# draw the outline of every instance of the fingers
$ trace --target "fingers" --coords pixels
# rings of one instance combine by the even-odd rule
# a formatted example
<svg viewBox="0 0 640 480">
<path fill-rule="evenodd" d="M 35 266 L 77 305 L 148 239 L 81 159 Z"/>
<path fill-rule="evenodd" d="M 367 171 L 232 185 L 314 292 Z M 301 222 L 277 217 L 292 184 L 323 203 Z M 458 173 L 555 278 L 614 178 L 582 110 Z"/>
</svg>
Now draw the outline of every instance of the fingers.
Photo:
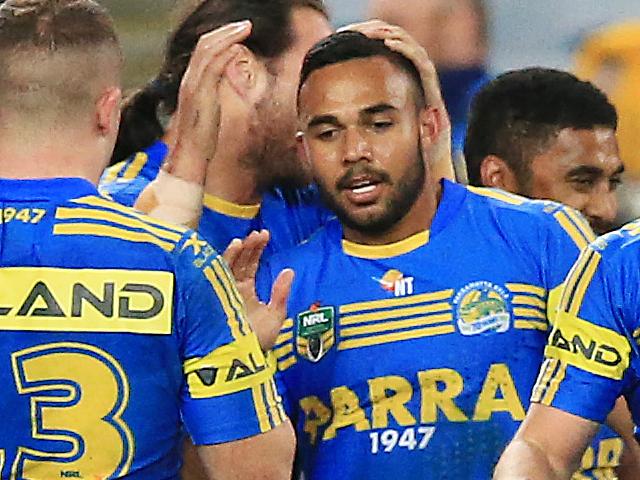
<svg viewBox="0 0 640 480">
<path fill-rule="evenodd" d="M 265 230 L 258 232 L 254 231 L 243 241 L 243 245 L 240 253 L 235 261 L 234 274 L 239 282 L 255 278 L 259 265 L 260 259 L 265 248 L 269 240 L 269 233 Z"/>
<path fill-rule="evenodd" d="M 271 297 L 269 305 L 276 317 L 280 318 L 284 321 L 287 311 L 287 304 L 295 274 L 292 269 L 285 269 L 280 272 L 273 285 L 271 293 Z"/>
<path fill-rule="evenodd" d="M 233 273 L 234 265 L 242 249 L 243 244 L 241 239 L 236 238 L 232 240 L 223 254 L 223 258 L 229 266 Z"/>
</svg>

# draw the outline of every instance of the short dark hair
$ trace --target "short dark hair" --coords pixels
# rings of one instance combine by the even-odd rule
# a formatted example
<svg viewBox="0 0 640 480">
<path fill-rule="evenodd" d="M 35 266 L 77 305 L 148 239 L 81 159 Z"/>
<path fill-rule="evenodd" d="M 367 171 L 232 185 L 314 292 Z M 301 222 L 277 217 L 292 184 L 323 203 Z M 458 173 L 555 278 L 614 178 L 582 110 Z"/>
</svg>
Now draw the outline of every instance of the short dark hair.
<svg viewBox="0 0 640 480">
<path fill-rule="evenodd" d="M 303 63 L 298 90 L 299 92 L 310 75 L 315 71 L 331 65 L 345 62 L 351 60 L 380 56 L 385 58 L 410 76 L 415 85 L 417 94 L 417 103 L 423 107 L 425 103 L 425 97 L 420 75 L 415 65 L 406 57 L 388 48 L 382 40 L 372 39 L 359 32 L 351 31 L 343 31 L 331 35 L 320 41 L 307 53 Z"/>
<path fill-rule="evenodd" d="M 150 145 L 165 133 L 158 116 L 158 109 L 161 105 L 163 113 L 170 115 L 176 111 L 180 84 L 199 39 L 202 35 L 226 24 L 247 19 L 252 22 L 252 32 L 243 43 L 257 56 L 267 61 L 276 59 L 286 51 L 295 40 L 292 25 L 292 13 L 295 8 L 310 8 L 328 16 L 327 11 L 322 0 L 204 0 L 188 15 L 171 35 L 166 49 L 164 62 L 159 74 L 143 88 L 130 96 L 122 110 L 122 120 L 111 164 L 117 162 Z"/>
<path fill-rule="evenodd" d="M 568 72 L 543 68 L 527 68 L 502 74 L 482 88 L 472 102 L 464 151 L 471 185 L 481 186 L 480 170 L 483 159 L 490 154 L 503 159 L 514 172 L 521 183 L 526 183 L 531 177 L 530 165 L 534 156 L 547 148 L 562 128 L 589 129 L 601 126 L 617 130 L 617 112 L 603 92 L 589 82 L 580 80 Z"/>
</svg>

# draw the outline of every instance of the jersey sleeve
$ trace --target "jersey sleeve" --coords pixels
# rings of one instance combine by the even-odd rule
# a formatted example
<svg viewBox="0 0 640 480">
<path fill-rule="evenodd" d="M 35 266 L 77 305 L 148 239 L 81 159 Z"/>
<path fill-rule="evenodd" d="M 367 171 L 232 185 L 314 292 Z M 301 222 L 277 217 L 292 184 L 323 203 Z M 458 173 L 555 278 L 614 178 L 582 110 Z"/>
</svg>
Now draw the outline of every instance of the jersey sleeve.
<svg viewBox="0 0 640 480">
<path fill-rule="evenodd" d="M 247 320 L 244 306 L 227 266 L 215 250 L 192 232 L 189 237 L 178 247 L 181 251 L 176 276 L 179 309 L 177 326 L 184 363 L 184 386 L 182 396 L 182 414 L 187 429 L 196 445 L 221 443 L 253 436 L 270 430 L 281 424 L 286 418 L 273 376 L 275 365 L 268 364 L 257 339 Z"/>
<path fill-rule="evenodd" d="M 630 299 L 629 295 L 637 297 L 638 274 L 625 275 L 625 266 L 614 258 L 603 257 L 602 252 L 593 245 L 584 250 L 568 275 L 561 294 L 557 318 L 545 351 L 546 358 L 532 395 L 532 401 L 552 406 L 593 421 L 603 422 L 625 387 L 625 375 L 629 367 L 632 349 L 624 318 L 637 318 L 637 312 L 625 312 L 623 305 L 632 305 L 637 311 L 638 299 Z"/>
<path fill-rule="evenodd" d="M 210 195 L 205 195 L 203 203 L 203 208 L 198 231 L 211 245 L 219 251 L 224 251 L 232 240 L 236 238 L 244 239 L 254 228 L 255 221 L 261 205 L 255 205 L 243 206 L 234 204 Z"/>
</svg>

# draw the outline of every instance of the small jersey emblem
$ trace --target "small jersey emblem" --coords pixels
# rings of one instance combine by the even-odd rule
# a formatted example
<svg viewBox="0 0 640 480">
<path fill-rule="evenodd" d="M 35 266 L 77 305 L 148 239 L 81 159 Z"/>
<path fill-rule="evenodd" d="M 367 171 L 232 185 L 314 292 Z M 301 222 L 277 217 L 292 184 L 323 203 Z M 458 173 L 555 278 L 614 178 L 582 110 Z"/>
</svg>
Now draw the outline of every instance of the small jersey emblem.
<svg viewBox="0 0 640 480">
<path fill-rule="evenodd" d="M 334 307 L 324 307 L 314 304 L 310 309 L 297 315 L 297 330 L 296 347 L 299 355 L 308 360 L 314 362 L 320 361 L 327 352 L 332 348 L 335 343 L 335 311 Z"/>
<path fill-rule="evenodd" d="M 395 297 L 400 297 L 412 295 L 414 290 L 414 277 L 407 277 L 400 271 L 393 269 L 386 272 L 382 278 L 374 278 L 386 292 L 393 293 Z"/>
<path fill-rule="evenodd" d="M 490 282 L 484 281 L 478 281 L 465 286 L 456 294 L 453 300 L 454 311 L 459 331 L 466 336 L 475 335 L 487 332 L 502 333 L 507 331 L 510 326 L 511 317 L 508 293 L 505 289 Z"/>
</svg>

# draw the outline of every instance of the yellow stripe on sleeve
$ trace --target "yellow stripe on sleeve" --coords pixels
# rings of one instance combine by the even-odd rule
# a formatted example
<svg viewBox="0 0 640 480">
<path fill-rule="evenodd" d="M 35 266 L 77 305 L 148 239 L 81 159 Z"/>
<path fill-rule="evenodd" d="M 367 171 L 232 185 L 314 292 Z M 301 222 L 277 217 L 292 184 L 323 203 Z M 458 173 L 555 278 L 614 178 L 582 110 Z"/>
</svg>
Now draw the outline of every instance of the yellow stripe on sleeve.
<svg viewBox="0 0 640 480">
<path fill-rule="evenodd" d="M 593 251 L 593 254 L 586 265 L 583 273 L 576 285 L 574 295 L 569 301 L 568 307 L 567 311 L 573 315 L 578 315 L 581 306 L 587 289 L 591 282 L 599 264 L 601 257 L 599 253 Z"/>
<path fill-rule="evenodd" d="M 274 424 L 273 426 L 276 427 L 284 422 L 285 418 L 281 408 L 277 408 L 280 406 L 280 402 L 277 397 L 276 388 L 272 378 L 264 384 L 266 392 L 267 403 L 268 409 Z"/>
<path fill-rule="evenodd" d="M 505 192 L 493 189 L 487 188 L 467 186 L 467 189 L 476 194 L 487 197 L 499 200 L 509 204 L 516 205 L 521 205 L 525 202 L 524 198 Z"/>
<path fill-rule="evenodd" d="M 126 165 L 126 161 L 122 161 L 112 166 L 107 169 L 105 177 L 102 183 L 105 184 L 112 183 L 118 176 Z"/>
<path fill-rule="evenodd" d="M 238 340 L 242 335 L 240 327 L 241 322 L 239 318 L 236 310 L 232 307 L 231 300 L 216 274 L 211 267 L 207 267 L 202 271 L 216 293 L 218 298 L 221 303 L 224 312 L 227 318 L 227 323 L 231 331 L 231 334 L 234 339 Z"/>
<path fill-rule="evenodd" d="M 564 379 L 566 374 L 566 369 L 567 367 L 565 363 L 561 362 L 555 373 L 549 382 L 548 387 L 544 396 L 544 397 L 540 403 L 549 406 L 551 405 L 559 389 L 561 383 Z"/>
<path fill-rule="evenodd" d="M 547 390 L 548 384 L 554 373 L 560 360 L 554 359 L 545 359 L 543 363 L 531 396 L 531 402 L 540 403 Z"/>
<path fill-rule="evenodd" d="M 573 293 L 575 289 L 576 284 L 580 278 L 590 257 L 592 254 L 592 250 L 586 250 L 581 253 L 578 259 L 569 272 L 563 287 L 558 308 L 562 311 L 567 311 Z"/>
<path fill-rule="evenodd" d="M 553 214 L 554 217 L 560 225 L 570 237 L 577 246 L 580 251 L 587 247 L 589 243 L 589 239 L 585 237 L 581 231 L 573 224 L 565 211 L 561 210 Z"/>
<path fill-rule="evenodd" d="M 220 280 L 225 291 L 234 309 L 239 313 L 238 317 L 240 325 L 240 330 L 243 335 L 248 334 L 251 330 L 246 317 L 247 314 L 245 305 L 237 289 L 229 271 L 221 263 L 221 257 L 217 257 L 212 263 L 213 268 L 217 276 Z"/>
<path fill-rule="evenodd" d="M 596 239 L 596 236 L 588 223 L 581 214 L 580 214 L 575 210 L 571 208 L 567 208 L 565 211 L 568 216 L 573 222 L 579 230 L 584 238 L 590 243 Z"/>
<path fill-rule="evenodd" d="M 271 426 L 264 399 L 262 385 L 252 387 L 252 396 L 254 405 L 259 423 L 261 434 L 271 430 Z"/>
</svg>

